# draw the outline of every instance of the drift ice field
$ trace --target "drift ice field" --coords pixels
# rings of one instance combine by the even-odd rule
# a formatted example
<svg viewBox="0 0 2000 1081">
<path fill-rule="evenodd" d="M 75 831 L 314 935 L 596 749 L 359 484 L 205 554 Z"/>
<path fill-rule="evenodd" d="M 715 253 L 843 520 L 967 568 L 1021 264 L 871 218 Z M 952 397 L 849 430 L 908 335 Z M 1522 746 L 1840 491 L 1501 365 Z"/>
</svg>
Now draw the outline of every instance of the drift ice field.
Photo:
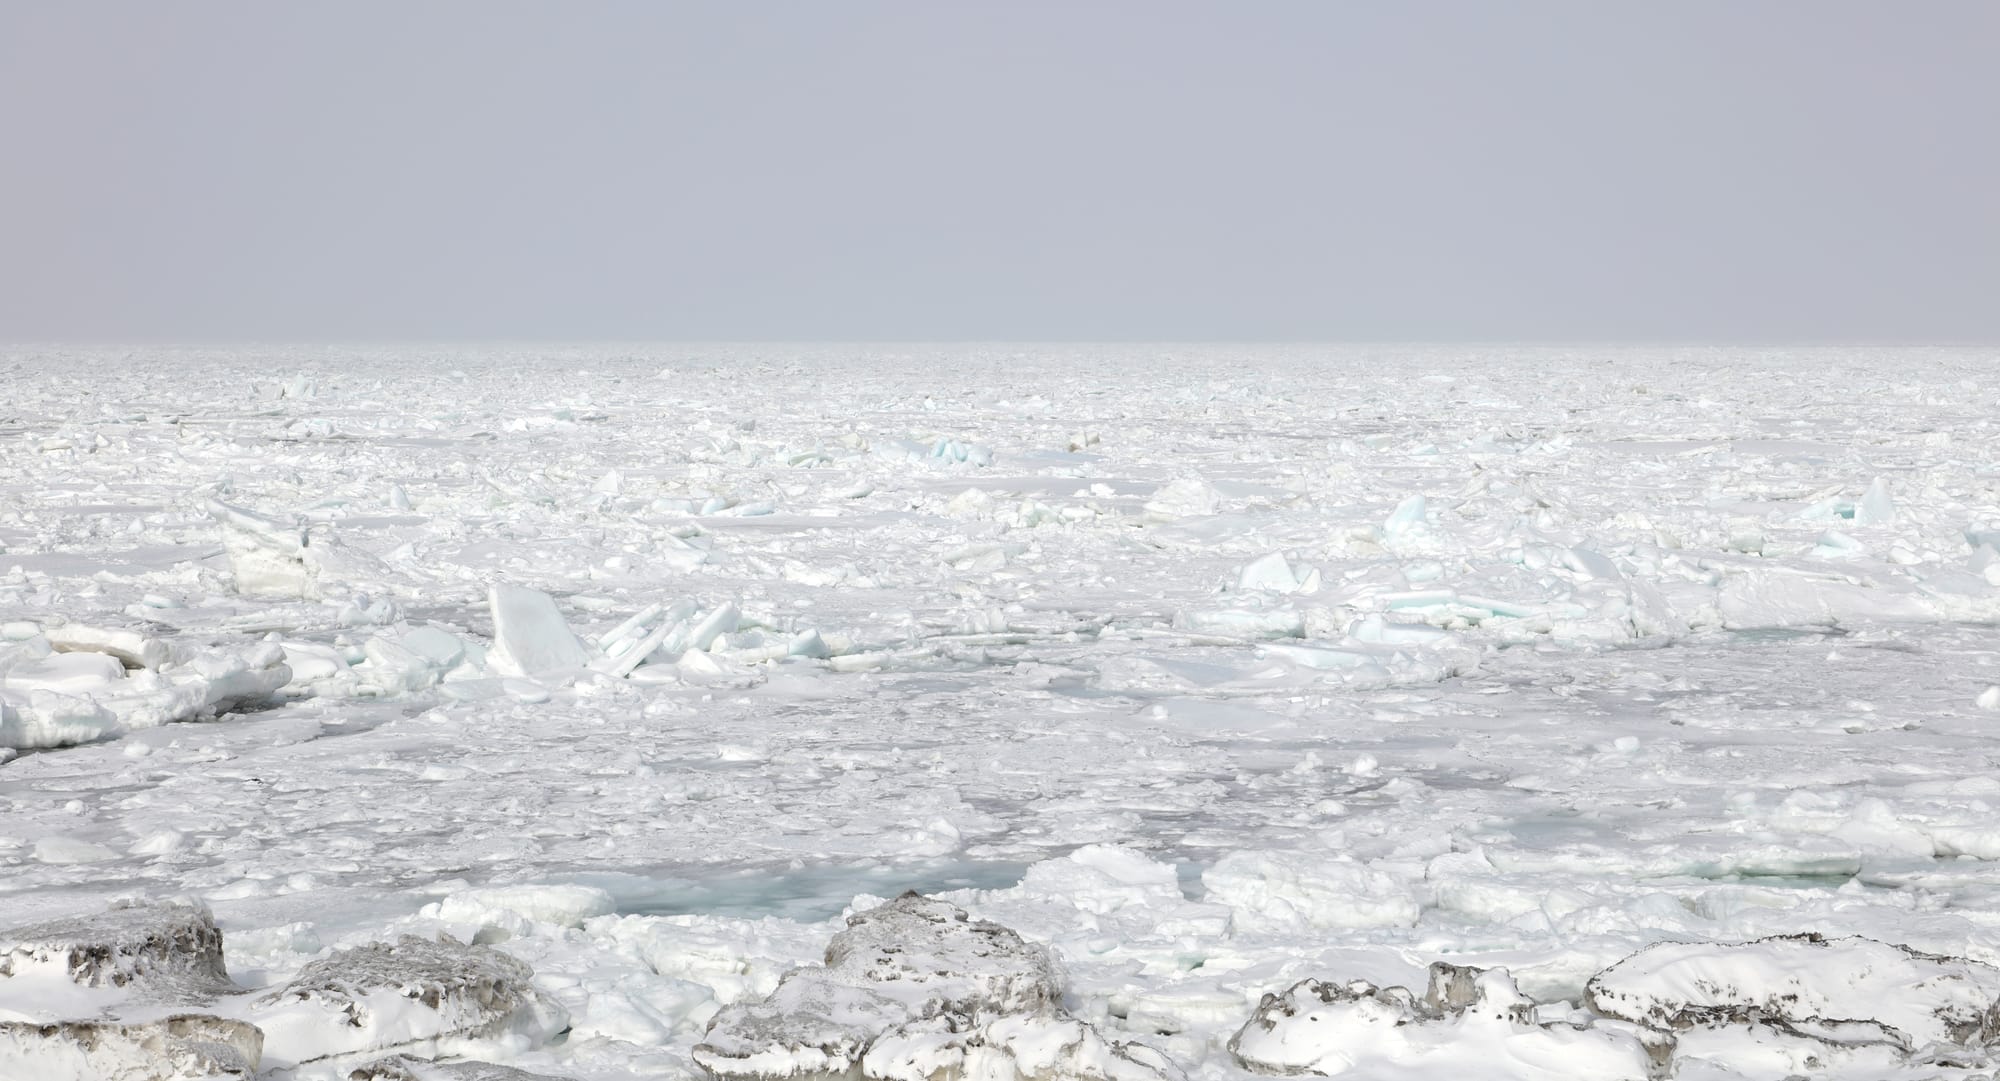
<svg viewBox="0 0 2000 1081">
<path fill-rule="evenodd" d="M 1975 1078 L 2000 1060 L 2000 357 L 1974 350 L 1537 349 L 1082 346 L 0 350 L 0 1078 L 785 1079 L 1140 1081 L 1324 1075 L 1357 1078 Z"/>
</svg>

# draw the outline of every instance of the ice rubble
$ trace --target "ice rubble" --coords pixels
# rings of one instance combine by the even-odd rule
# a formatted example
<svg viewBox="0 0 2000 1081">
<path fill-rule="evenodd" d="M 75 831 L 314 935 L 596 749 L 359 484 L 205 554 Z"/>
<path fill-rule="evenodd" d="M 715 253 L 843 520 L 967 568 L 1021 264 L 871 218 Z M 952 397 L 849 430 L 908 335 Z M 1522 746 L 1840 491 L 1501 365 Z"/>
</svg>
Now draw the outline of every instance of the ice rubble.
<svg viewBox="0 0 2000 1081">
<path fill-rule="evenodd" d="M 368 635 L 357 644 L 271 635 L 243 648 L 197 648 L 133 628 L 61 621 L 9 624 L 16 632 L 0 641 L 0 748 L 26 749 L 82 743 L 279 699 L 393 696 L 437 689 L 448 699 L 507 698 L 525 702 L 546 700 L 551 689 L 595 674 L 646 681 L 726 682 L 746 678 L 747 666 L 794 658 L 838 666 L 848 644 L 809 627 L 780 637 L 747 630 L 740 608 L 731 601 L 700 608 L 691 600 L 649 605 L 590 645 L 577 636 L 549 593 L 500 583 L 489 590 L 488 602 L 494 630 L 490 645 L 433 625 L 399 624 Z"/>
<path fill-rule="evenodd" d="M 390 576 L 385 565 L 372 554 L 346 545 L 329 532 L 311 532 L 298 520 L 286 522 L 212 499 L 203 504 L 208 514 L 222 525 L 223 540 L 237 592 L 250 597 L 316 599 L 350 583 L 379 581 Z"/>
<path fill-rule="evenodd" d="M 853 1076 L 898 1081 L 964 1076 L 1032 1081 L 1156 1081 L 1179 1074 L 1161 1055 L 1143 1046 L 1113 1043 L 1062 1010 L 1057 971 L 1049 955 L 998 924 L 969 920 L 964 911 L 946 902 L 910 894 L 849 917 L 847 927 L 829 942 L 824 964 L 793 970 L 762 1000 L 733 1004 L 716 1015 L 693 1058 L 715 1077 L 766 1080 Z"/>
<path fill-rule="evenodd" d="M 419 914 L 460 930 L 475 942 L 484 943 L 530 932 L 536 923 L 578 929 L 590 918 L 610 914 L 616 909 L 612 895 L 599 888 L 570 884 L 543 884 L 490 887 L 454 892 L 435 904 L 425 906 Z"/>
<path fill-rule="evenodd" d="M 176 660 L 169 644 L 127 629 L 61 624 L 22 640 L 0 643 L 0 748 L 24 749 L 66 746 L 175 722 L 189 720 L 267 701 L 292 679 L 282 647 L 270 641 L 239 650 L 203 650 Z M 127 661 L 150 662 L 148 666 L 127 670 Z"/>
<path fill-rule="evenodd" d="M 1304 934 L 1316 929 L 1413 926 L 1419 915 L 1419 902 L 1408 886 L 1351 858 L 1303 861 L 1260 852 L 1240 851 L 1228 854 L 1201 872 L 1207 900 L 1232 908 L 1232 926 L 1246 932 Z"/>
</svg>

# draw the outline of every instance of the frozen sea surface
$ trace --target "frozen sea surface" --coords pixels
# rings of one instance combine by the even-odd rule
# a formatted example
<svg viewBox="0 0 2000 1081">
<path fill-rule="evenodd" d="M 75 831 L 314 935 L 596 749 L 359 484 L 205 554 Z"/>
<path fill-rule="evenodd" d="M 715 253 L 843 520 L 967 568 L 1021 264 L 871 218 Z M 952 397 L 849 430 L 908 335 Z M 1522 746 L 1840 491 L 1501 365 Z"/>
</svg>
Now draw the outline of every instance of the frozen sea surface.
<svg viewBox="0 0 2000 1081">
<path fill-rule="evenodd" d="M 1195 1078 L 1248 1077 L 1226 1046 L 1263 998 L 1307 978 L 1423 987 L 1430 962 L 1506 967 L 1526 996 L 1582 1012 L 1592 975 L 1654 943 L 1855 935 L 1996 963 L 2000 958 L 2000 396 L 1991 352 L 1231 347 L 717 347 L 549 349 L 0 350 L 0 759 L 0 923 L 32 923 L 135 897 L 197 899 L 212 907 L 240 985 L 279 984 L 332 949 L 446 930 L 521 958 L 571 1026 L 556 1043 L 507 1050 L 513 1065 L 587 1080 L 700 1075 L 689 1054 L 720 1007 L 770 992 L 787 968 L 816 960 L 847 909 L 909 889 L 938 894 L 1051 950 L 1067 979 L 1066 1008 L 1110 1039 L 1147 1042 Z M 1346 1063 L 1351 1076 L 1463 1076 L 1448 1054 L 1399 1045 Z M 1686 1076 L 1758 1076 L 1722 1051 Z M 1840 1056 L 1785 1061 L 1839 1077 Z M 1492 1076 L 1544 1076 L 1504 1056 Z"/>
</svg>

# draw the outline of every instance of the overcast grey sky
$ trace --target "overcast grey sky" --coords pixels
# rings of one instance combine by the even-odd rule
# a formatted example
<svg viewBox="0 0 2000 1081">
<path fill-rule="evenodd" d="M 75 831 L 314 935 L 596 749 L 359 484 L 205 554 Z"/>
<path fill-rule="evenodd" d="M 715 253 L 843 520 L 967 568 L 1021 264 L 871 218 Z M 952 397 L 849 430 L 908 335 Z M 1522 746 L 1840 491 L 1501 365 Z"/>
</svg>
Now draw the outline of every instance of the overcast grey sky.
<svg viewBox="0 0 2000 1081">
<path fill-rule="evenodd" d="M 1459 3 L 1183 2 L 88 3 L 0 0 L 0 341 L 540 339 L 1100 339 L 2000 341 L 2000 2 Z"/>
</svg>

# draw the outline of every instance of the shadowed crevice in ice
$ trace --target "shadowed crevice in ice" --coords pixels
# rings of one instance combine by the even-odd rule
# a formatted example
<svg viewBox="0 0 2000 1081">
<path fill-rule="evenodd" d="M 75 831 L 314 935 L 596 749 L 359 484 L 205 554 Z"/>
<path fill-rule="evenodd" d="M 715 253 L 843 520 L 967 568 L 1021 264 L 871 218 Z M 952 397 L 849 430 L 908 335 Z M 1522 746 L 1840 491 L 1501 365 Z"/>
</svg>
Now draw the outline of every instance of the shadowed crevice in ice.
<svg viewBox="0 0 2000 1081">
<path fill-rule="evenodd" d="M 767 998 L 724 1007 L 693 1052 L 696 1063 L 716 1078 L 764 1081 L 792 1078 L 872 1078 L 884 1081 L 927 1081 L 938 1078 L 1128 1081 L 1161 1081 L 1180 1072 L 1150 1047 L 1112 1043 L 1062 1009 L 1058 971 L 1050 954 L 995 923 L 969 920 L 963 911 L 945 902 L 909 894 L 849 918 L 848 927 L 829 942 L 824 964 L 793 969 Z"/>
</svg>

